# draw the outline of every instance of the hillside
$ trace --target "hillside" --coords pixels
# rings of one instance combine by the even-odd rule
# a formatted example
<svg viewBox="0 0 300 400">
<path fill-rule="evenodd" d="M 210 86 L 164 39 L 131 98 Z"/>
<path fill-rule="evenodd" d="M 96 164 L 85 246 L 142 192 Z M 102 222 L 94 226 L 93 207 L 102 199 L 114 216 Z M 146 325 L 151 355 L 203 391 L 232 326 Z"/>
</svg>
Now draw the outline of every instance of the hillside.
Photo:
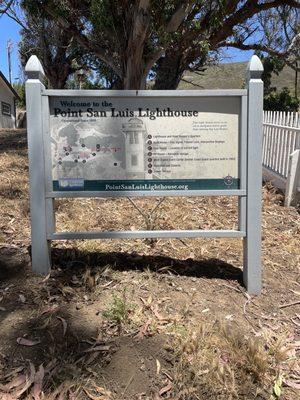
<svg viewBox="0 0 300 400">
<path fill-rule="evenodd" d="M 187 72 L 183 78 L 184 80 L 179 84 L 179 89 L 231 89 L 229 88 L 237 89 L 243 87 L 247 62 L 240 62 L 236 63 L 230 63 L 213 66 L 209 66 L 202 76 L 195 73 Z M 294 81 L 295 77 L 294 72 L 290 67 L 286 66 L 278 76 L 274 75 L 272 85 L 277 87 L 279 90 L 286 86 L 293 91 L 294 87 Z M 192 82 L 194 84 L 187 83 L 186 81 Z"/>
</svg>

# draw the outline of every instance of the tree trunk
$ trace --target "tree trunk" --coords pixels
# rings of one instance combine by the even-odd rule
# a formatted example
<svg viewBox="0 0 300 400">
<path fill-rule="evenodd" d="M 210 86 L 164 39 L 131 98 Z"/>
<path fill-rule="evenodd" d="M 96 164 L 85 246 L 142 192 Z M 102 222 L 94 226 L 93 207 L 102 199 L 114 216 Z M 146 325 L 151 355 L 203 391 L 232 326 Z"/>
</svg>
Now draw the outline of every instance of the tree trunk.
<svg viewBox="0 0 300 400">
<path fill-rule="evenodd" d="M 59 68 L 56 66 L 48 67 L 45 68 L 45 72 L 47 77 L 49 81 L 50 88 L 55 89 L 61 89 L 65 88 L 68 78 L 72 71 L 70 69 L 70 65 L 60 65 Z"/>
<path fill-rule="evenodd" d="M 185 69 L 182 62 L 182 55 L 178 54 L 171 54 L 171 52 L 167 52 L 165 56 L 158 61 L 157 66 L 156 76 L 155 83 L 153 89 L 156 90 L 176 90 L 179 84 Z"/>
<path fill-rule="evenodd" d="M 126 61 L 124 76 L 124 89 L 133 90 L 141 90 L 145 88 L 144 79 L 143 80 L 144 74 L 144 65 L 141 54 L 137 54 L 134 51 L 132 55 L 131 53 Z"/>
<path fill-rule="evenodd" d="M 139 0 L 136 4 L 133 12 L 130 18 L 131 22 L 130 24 L 131 28 L 126 50 L 124 54 L 123 69 L 123 79 L 124 89 L 138 90 L 143 89 L 144 83 L 145 68 L 144 51 L 148 31 L 150 22 L 150 14 L 149 10 L 150 4 L 150 0 Z"/>
</svg>

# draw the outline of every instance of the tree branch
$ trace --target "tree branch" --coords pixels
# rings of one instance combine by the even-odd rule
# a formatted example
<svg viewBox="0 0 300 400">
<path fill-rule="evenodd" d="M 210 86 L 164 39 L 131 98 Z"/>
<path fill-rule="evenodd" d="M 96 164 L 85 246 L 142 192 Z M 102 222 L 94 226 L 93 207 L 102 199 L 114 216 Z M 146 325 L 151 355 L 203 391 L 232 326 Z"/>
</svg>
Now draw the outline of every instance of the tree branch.
<svg viewBox="0 0 300 400">
<path fill-rule="evenodd" d="M 257 8 L 258 8 L 261 10 L 267 10 L 271 8 L 277 7 L 285 5 L 296 8 L 300 9 L 300 4 L 298 0 L 275 0 L 271 2 L 261 3 L 263 4 L 257 4 Z"/>
<path fill-rule="evenodd" d="M 246 44 L 239 42 L 223 42 L 225 43 L 220 43 L 220 47 L 232 47 L 237 48 L 243 50 L 257 50 L 265 52 L 273 56 L 281 58 L 284 58 L 285 63 L 293 69 L 299 71 L 300 67 L 295 69 L 295 67 L 294 62 L 289 60 L 288 57 L 289 54 L 288 51 L 284 52 L 281 52 L 271 48 L 265 45 L 261 44 L 254 43 L 250 44 Z"/>
<path fill-rule="evenodd" d="M 4 14 L 6 14 L 6 16 L 14 21 L 19 25 L 21 26 L 21 28 L 28 31 L 28 28 L 18 15 L 18 14 L 14 8 L 14 0 L 8 2 L 4 2 L 2 3 L 6 3 L 5 9 L 0 10 L 0 16 Z"/>
<path fill-rule="evenodd" d="M 187 83 L 192 85 L 196 87 L 198 87 L 202 89 L 204 88 L 204 87 L 200 85 L 186 79 L 182 77 L 180 80 Z"/>
<path fill-rule="evenodd" d="M 2 14 L 6 14 L 7 12 L 10 8 L 12 6 L 13 0 L 10 0 L 8 3 L 4 2 L 0 2 L 3 3 L 4 7 L 2 10 L 0 7 L 0 15 Z"/>
<path fill-rule="evenodd" d="M 229 37 L 232 33 L 234 27 L 240 23 L 242 23 L 254 16 L 254 15 L 266 10 L 273 8 L 278 7 L 284 4 L 288 4 L 292 7 L 300 8 L 300 4 L 298 1 L 290 0 L 275 0 L 271 2 L 259 3 L 258 4 L 258 0 L 248 0 L 244 5 L 228 18 L 225 20 L 222 28 L 216 32 L 214 39 L 211 42 L 213 48 L 215 44 L 217 44 L 223 39 Z"/>
<path fill-rule="evenodd" d="M 30 31 L 27 29 L 29 28 L 25 26 L 21 20 L 12 14 L 11 14 L 7 11 L 6 13 L 7 17 L 11 19 L 21 26 L 21 28 L 25 30 L 26 31 Z"/>
<path fill-rule="evenodd" d="M 152 53 L 146 58 L 145 62 L 144 75 L 146 75 L 146 77 L 153 66 L 159 59 L 161 57 L 165 54 L 165 49 L 162 48 Z"/>
<path fill-rule="evenodd" d="M 169 33 L 174 32 L 178 29 L 180 25 L 190 12 L 192 10 L 194 3 L 194 1 L 186 0 L 181 3 L 176 10 L 172 16 L 166 27 L 166 32 Z"/>
<path fill-rule="evenodd" d="M 279 57 L 281 58 L 286 56 L 288 54 L 285 52 L 280 52 L 265 45 L 256 43 L 249 44 L 245 44 L 241 42 L 222 42 L 224 43 L 220 43 L 220 47 L 230 47 L 237 48 L 241 50 L 257 50 L 265 52 L 274 56 Z"/>
<path fill-rule="evenodd" d="M 120 68 L 116 66 L 110 57 L 109 57 L 104 49 L 93 43 L 93 46 L 87 37 L 78 30 L 76 26 L 68 22 L 64 19 L 56 14 L 54 10 L 46 5 L 42 5 L 45 12 L 49 15 L 64 29 L 69 31 L 85 49 L 94 54 L 100 59 L 112 68 L 112 69 L 121 79 L 122 75 L 122 72 Z"/>
</svg>

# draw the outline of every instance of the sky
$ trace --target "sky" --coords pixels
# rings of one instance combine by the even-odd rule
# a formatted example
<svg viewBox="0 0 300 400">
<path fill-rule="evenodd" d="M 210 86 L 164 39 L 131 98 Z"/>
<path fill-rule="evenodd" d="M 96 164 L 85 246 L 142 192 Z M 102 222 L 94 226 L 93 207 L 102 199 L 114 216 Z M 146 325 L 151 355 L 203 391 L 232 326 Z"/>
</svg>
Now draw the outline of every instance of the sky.
<svg viewBox="0 0 300 400">
<path fill-rule="evenodd" d="M 12 57 L 12 83 L 16 82 L 14 78 L 19 78 L 20 73 L 20 69 L 18 57 L 18 43 L 20 39 L 19 31 L 20 29 L 19 25 L 13 21 L 5 15 L 0 17 L 0 69 L 3 74 L 9 79 L 7 56 L 7 52 L 6 48 L 8 39 L 11 39 L 13 43 L 13 50 L 11 55 Z"/>
<path fill-rule="evenodd" d="M 18 24 L 5 15 L 0 18 L 0 69 L 3 74 L 9 79 L 7 56 L 7 52 L 6 48 L 8 39 L 11 39 L 13 43 L 12 58 L 12 83 L 16 82 L 21 76 L 21 70 L 19 61 L 18 56 L 18 43 L 20 39 L 20 33 L 19 35 L 20 28 Z M 233 48 L 228 50 L 224 51 L 226 58 L 223 62 L 235 62 L 248 61 L 253 53 L 252 51 L 241 51 Z"/>
</svg>

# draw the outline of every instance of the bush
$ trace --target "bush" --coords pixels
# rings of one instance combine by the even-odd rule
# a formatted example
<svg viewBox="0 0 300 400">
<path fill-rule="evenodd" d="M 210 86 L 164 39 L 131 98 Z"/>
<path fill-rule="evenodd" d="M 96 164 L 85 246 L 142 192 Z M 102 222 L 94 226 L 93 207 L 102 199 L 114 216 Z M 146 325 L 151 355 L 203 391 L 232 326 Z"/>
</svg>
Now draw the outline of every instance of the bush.
<svg viewBox="0 0 300 400">
<path fill-rule="evenodd" d="M 17 100 L 17 107 L 23 109 L 21 108 L 25 108 L 26 103 L 25 92 L 25 84 L 23 83 L 16 83 L 12 85 L 14 86 L 13 87 L 17 93 L 20 99 L 21 100 Z"/>
<path fill-rule="evenodd" d="M 294 112 L 298 111 L 299 105 L 299 100 L 290 93 L 289 89 L 285 87 L 279 92 L 274 91 L 268 95 L 264 97 L 264 110 L 269 111 L 277 111 Z"/>
</svg>

